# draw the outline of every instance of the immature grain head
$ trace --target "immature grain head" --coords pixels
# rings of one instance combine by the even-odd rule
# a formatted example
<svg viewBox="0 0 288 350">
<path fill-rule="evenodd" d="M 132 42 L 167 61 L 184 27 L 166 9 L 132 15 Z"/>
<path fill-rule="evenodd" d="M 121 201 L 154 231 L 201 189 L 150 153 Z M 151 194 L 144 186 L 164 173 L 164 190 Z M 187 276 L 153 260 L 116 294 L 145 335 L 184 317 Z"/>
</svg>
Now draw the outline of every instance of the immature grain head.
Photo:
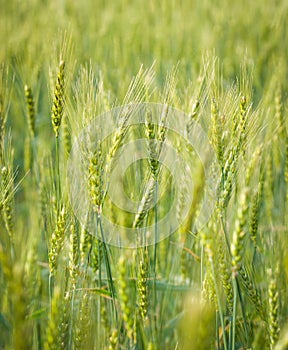
<svg viewBox="0 0 288 350">
<path fill-rule="evenodd" d="M 27 119 L 29 131 L 31 139 L 33 139 L 35 135 L 35 105 L 33 96 L 31 88 L 26 85 L 25 86 L 24 88 L 25 92 L 26 101 L 27 109 Z"/>
<path fill-rule="evenodd" d="M 248 206 L 247 198 L 248 196 L 248 190 L 249 189 L 245 188 L 242 193 L 239 204 L 235 226 L 231 246 L 232 267 L 233 277 L 237 276 L 237 275 L 242 263 L 243 253 L 243 246 L 244 238 L 246 234 L 246 229 Z"/>
<path fill-rule="evenodd" d="M 61 61 L 59 66 L 59 70 L 55 87 L 53 103 L 52 112 L 52 123 L 54 131 L 56 138 L 58 138 L 59 134 L 59 128 L 61 124 L 63 114 L 64 102 L 64 78 L 65 62 Z"/>
<path fill-rule="evenodd" d="M 55 230 L 52 235 L 51 240 L 50 247 L 48 255 L 50 271 L 50 272 L 52 276 L 57 268 L 57 263 L 58 257 L 63 246 L 64 240 L 64 236 L 66 221 L 66 211 L 65 207 L 63 207 L 57 218 L 57 221 Z"/>
<path fill-rule="evenodd" d="M 270 277 L 269 285 L 268 290 L 268 326 L 270 345 L 270 349 L 273 350 L 278 340 L 280 331 L 279 322 L 279 293 L 277 287 L 276 280 L 271 271 L 269 271 Z"/>
<path fill-rule="evenodd" d="M 68 299 L 64 298 L 58 285 L 54 291 L 54 293 L 51 305 L 51 312 L 49 316 L 48 323 L 46 330 L 46 337 L 44 345 L 44 350 L 55 350 L 63 348 L 67 345 L 68 337 L 68 332 L 69 328 L 68 326 L 69 312 Z"/>
<path fill-rule="evenodd" d="M 70 224 L 69 248 L 69 263 L 68 265 L 72 288 L 74 289 L 76 288 L 77 276 L 79 272 L 79 267 L 78 263 L 79 259 L 79 243 L 77 231 L 74 224 Z"/>
<path fill-rule="evenodd" d="M 144 255 L 144 258 L 140 260 L 139 267 L 139 275 L 137 283 L 138 299 L 138 305 L 141 317 L 145 320 L 147 316 L 148 308 L 148 298 L 147 271 L 148 264 L 147 262 L 146 255 Z"/>
<path fill-rule="evenodd" d="M 11 239 L 12 237 L 13 239 L 14 223 L 13 205 L 12 198 L 13 200 L 12 192 L 13 180 L 11 176 L 10 172 L 6 166 L 3 166 L 1 170 L 1 174 L 2 182 L 1 184 L 4 191 L 4 197 L 2 201 L 2 203 L 0 203 L 0 207 L 2 207 L 3 217 L 6 229 Z"/>
<path fill-rule="evenodd" d="M 212 127 L 212 142 L 215 149 L 218 160 L 221 166 L 222 166 L 223 162 L 223 146 L 222 137 L 221 122 L 219 108 L 217 103 L 215 99 L 213 98 L 211 102 L 211 117 Z"/>
<path fill-rule="evenodd" d="M 219 271 L 223 288 L 226 298 L 227 307 L 230 313 L 231 314 L 232 314 L 233 308 L 233 290 L 232 286 L 231 275 L 227 266 L 227 258 L 225 252 L 225 245 L 222 239 L 220 239 L 218 243 L 217 255 L 219 264 Z"/>
<path fill-rule="evenodd" d="M 134 322 L 133 311 L 131 303 L 131 301 L 129 298 L 129 289 L 127 281 L 126 260 L 124 256 L 121 256 L 119 260 L 119 265 L 118 263 L 119 271 L 119 300 L 121 308 L 122 314 L 123 319 L 127 333 L 128 338 L 133 342 L 135 337 L 134 330 Z"/>
<path fill-rule="evenodd" d="M 116 330 L 115 328 L 112 332 L 110 337 L 109 338 L 109 345 L 108 350 L 114 350 L 118 349 L 118 340 L 119 336 L 117 328 Z"/>
<path fill-rule="evenodd" d="M 97 145 L 95 150 L 90 157 L 89 162 L 88 176 L 89 186 L 89 190 L 90 198 L 93 209 L 99 213 L 101 212 L 101 207 L 103 203 L 104 198 L 103 179 L 104 167 L 103 162 L 102 149 L 100 141 L 97 144 Z"/>
</svg>

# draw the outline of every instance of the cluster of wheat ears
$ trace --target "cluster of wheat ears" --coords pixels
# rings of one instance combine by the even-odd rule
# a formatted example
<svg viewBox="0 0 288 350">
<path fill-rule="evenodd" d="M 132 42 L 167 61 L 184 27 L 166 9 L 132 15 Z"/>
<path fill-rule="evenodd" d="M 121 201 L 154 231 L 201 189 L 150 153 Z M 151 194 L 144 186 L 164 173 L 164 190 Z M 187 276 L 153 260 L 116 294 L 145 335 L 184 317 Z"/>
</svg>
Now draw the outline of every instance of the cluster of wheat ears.
<svg viewBox="0 0 288 350">
<path fill-rule="evenodd" d="M 286 19 L 273 7 L 279 21 L 273 22 L 275 45 L 263 27 L 260 29 L 270 45 L 254 66 L 244 54 L 236 79 L 225 78 L 236 61 L 204 53 L 190 72 L 188 63 L 183 75 L 183 61 L 168 68 L 155 63 L 140 67 L 135 75 L 126 74 L 126 81 L 122 70 L 102 70 L 82 53 L 81 62 L 77 62 L 77 45 L 73 46 L 71 36 L 60 31 L 55 49 L 37 45 L 37 32 L 24 36 L 29 27 L 23 19 L 31 9 L 39 10 L 36 0 L 30 10 L 23 6 L 18 10 L 17 20 L 22 19 L 27 27 L 17 41 L 11 25 L 7 27 L 12 43 L 0 57 L 0 349 L 288 349 L 288 243 L 286 235 L 288 222 L 288 124 L 285 54 L 279 55 Z M 120 159 L 134 156 L 123 147 L 137 139 L 143 140 L 148 157 L 130 163 L 118 179 L 127 197 L 118 198 L 121 203 L 126 199 L 137 204 L 137 212 L 126 211 L 109 197 L 110 177 Z M 208 173 L 203 159 L 180 134 L 165 127 L 165 112 L 177 118 L 182 112 L 186 119 L 174 122 L 187 136 L 196 123 L 206 135 L 214 157 Z M 157 125 L 148 109 L 142 125 L 129 125 L 129 118 L 139 113 L 139 106 L 162 106 L 163 117 Z M 184 160 L 176 176 L 160 160 L 166 144 L 175 151 L 175 163 L 178 166 L 178 157 Z M 95 124 L 100 130 L 106 127 L 96 122 L 113 116 L 113 130 L 103 141 L 86 132 Z M 197 1 L 198 11 L 212 21 L 211 17 L 219 18 L 215 33 L 220 33 L 226 17 Z M 102 61 L 115 59 L 106 51 L 106 37 L 110 40 L 118 30 L 122 33 L 122 25 L 113 27 L 111 38 L 103 20 L 103 27 L 97 29 L 103 35 Z M 151 47 L 144 38 L 141 42 L 138 28 L 120 39 L 126 39 L 142 52 Z M 167 19 L 178 13 L 175 3 L 160 8 L 163 14 L 155 25 L 159 30 Z M 153 52 L 169 62 L 168 46 L 162 46 L 162 31 L 158 32 Z M 130 61 L 126 62 L 120 46 L 113 44 L 116 62 L 119 59 L 119 65 L 134 67 L 132 50 L 129 49 Z M 57 8 L 57 15 L 73 12 L 79 28 L 83 29 L 82 19 L 77 17 L 77 3 Z M 133 248 L 121 244 L 122 234 L 128 229 L 135 234 Z M 163 232 L 162 219 L 179 223 L 174 230 Z M 75 182 L 73 168 L 79 165 L 84 175 L 80 183 Z M 142 235 L 146 227 L 153 228 L 153 237 L 147 244 Z M 152 2 L 146 8 L 147 20 L 156 19 Z M 186 19 L 188 29 L 200 35 L 195 28 L 201 24 Z M 13 43 L 32 40 L 26 51 Z M 198 216 L 201 211 L 207 220 L 198 226 Z M 205 215 L 204 198 L 213 206 Z M 103 13 L 109 24 L 112 8 Z M 105 223 L 108 220 L 113 226 L 113 235 Z M 279 59 L 267 60 L 273 51 Z M 132 4 L 124 18 L 134 12 Z M 170 29 L 181 38 L 174 24 Z M 37 63 L 37 50 L 44 47 Z M 81 164 L 74 164 L 79 151 Z M 238 33 L 231 21 L 231 33 Z M 218 185 L 209 189 L 209 180 Z M 172 45 L 177 53 L 179 42 Z M 260 7 L 262 17 L 268 12 Z M 42 36 L 47 28 L 38 29 Z M 146 29 L 153 39 L 155 34 Z"/>
<path fill-rule="evenodd" d="M 12 137 L 6 124 L 10 106 L 9 70 L 3 64 L 1 86 L 1 255 L 1 330 L 3 346 L 13 346 L 17 349 L 42 348 L 52 349 L 67 348 L 91 349 L 144 348 L 151 349 L 184 347 L 197 349 L 215 347 L 226 349 L 274 347 L 279 340 L 280 328 L 285 322 L 286 283 L 285 230 L 281 225 L 273 226 L 273 219 L 285 226 L 288 170 L 287 153 L 288 137 L 284 118 L 285 108 L 281 87 L 274 88 L 273 104 L 268 112 L 260 105 L 255 109 L 252 104 L 249 76 L 244 77 L 245 85 L 237 84 L 222 92 L 217 75 L 217 59 L 210 59 L 204 65 L 190 101 L 190 112 L 187 127 L 195 120 L 204 127 L 215 152 L 220 171 L 220 179 L 214 211 L 207 224 L 195 233 L 192 229 L 206 184 L 201 162 L 197 162 L 197 155 L 190 149 L 188 155 L 196 166 L 193 189 L 186 187 L 185 173 L 176 185 L 170 181 L 170 175 L 156 158 L 155 140 L 162 142 L 168 137 L 179 153 L 187 151 L 188 146 L 176 134 L 168 135 L 163 126 L 152 124 L 148 115 L 142 129 L 151 157 L 128 172 L 123 180 L 131 196 L 137 198 L 144 178 L 153 181 L 141 194 L 143 204 L 136 215 L 125 213 L 110 202 L 105 206 L 104 172 L 109 173 L 109 167 L 121 145 L 140 131 L 125 124 L 128 117 L 120 118 L 113 134 L 105 147 L 99 142 L 94 142 L 94 148 L 87 155 L 87 182 L 91 211 L 98 213 L 94 232 L 78 220 L 71 206 L 67 181 L 67 165 L 73 137 L 98 114 L 113 108 L 100 80 L 89 66 L 82 67 L 69 88 L 65 60 L 61 60 L 55 76 L 51 107 L 51 122 L 55 147 L 45 155 L 40 153 L 36 127 L 37 103 L 34 91 L 26 84 L 23 88 L 23 102 L 26 106 L 27 128 L 24 153 L 25 176 L 19 180 L 14 164 Z M 138 228 L 144 227 L 148 220 L 156 225 L 163 213 L 179 216 L 187 191 L 193 191 L 194 197 L 188 214 L 177 230 L 167 238 L 153 245 L 130 249 L 108 245 L 100 216 L 106 207 L 106 216 L 119 225 Z M 147 70 L 141 69 L 130 85 L 124 101 L 125 105 L 142 102 L 159 101 L 165 105 L 182 105 L 176 91 L 177 69 L 168 73 L 163 91 L 158 92 L 153 87 L 153 67 Z M 156 186 L 165 189 L 166 196 L 151 209 L 144 206 L 156 190 Z M 173 195 L 173 186 L 179 186 L 181 195 L 176 212 L 168 212 Z M 68 88 L 75 89 L 74 102 L 67 94 Z M 18 222 L 17 217 L 25 214 L 25 222 Z"/>
</svg>

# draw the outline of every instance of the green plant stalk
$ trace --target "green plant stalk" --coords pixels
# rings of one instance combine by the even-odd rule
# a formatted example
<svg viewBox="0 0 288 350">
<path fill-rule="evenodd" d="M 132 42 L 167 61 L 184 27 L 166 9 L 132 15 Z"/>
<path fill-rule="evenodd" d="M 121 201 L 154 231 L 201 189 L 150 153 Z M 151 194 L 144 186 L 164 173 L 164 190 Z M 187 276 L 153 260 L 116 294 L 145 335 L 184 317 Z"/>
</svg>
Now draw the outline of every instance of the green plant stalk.
<svg viewBox="0 0 288 350">
<path fill-rule="evenodd" d="M 48 283 L 49 293 L 49 300 L 50 308 L 50 312 L 52 312 L 52 300 L 53 296 L 54 282 L 54 277 L 53 273 L 49 272 L 49 279 Z"/>
<path fill-rule="evenodd" d="M 243 318 L 244 323 L 244 327 L 245 331 L 246 339 L 248 339 L 248 324 L 245 312 L 245 310 L 242 295 L 242 294 L 239 281 L 238 276 L 235 277 L 236 281 L 238 294 L 241 310 Z"/>
<path fill-rule="evenodd" d="M 97 216 L 97 226 L 99 224 L 102 241 L 103 242 L 102 246 L 104 255 L 104 259 L 107 273 L 109 288 L 110 289 L 113 301 L 113 307 L 116 320 L 116 323 L 118 318 L 116 304 L 116 295 L 115 288 L 113 280 L 112 275 L 109 258 L 108 248 L 107 247 L 104 236 L 104 232 L 102 222 L 101 216 L 99 213 Z"/>
<path fill-rule="evenodd" d="M 158 235 L 158 208 L 157 204 L 158 196 L 158 181 L 156 178 L 155 182 L 154 199 L 154 205 L 155 203 L 154 210 L 155 221 L 154 223 L 155 227 L 155 231 L 154 250 L 154 277 L 156 280 L 156 276 L 157 272 L 156 270 L 157 258 L 157 253 Z"/>
<path fill-rule="evenodd" d="M 217 346 L 219 350 L 220 348 L 220 342 L 219 333 L 218 329 L 219 331 L 218 318 L 216 313 L 215 324 L 216 322 L 215 327 L 216 327 L 215 332 L 215 337 L 217 340 Z"/>
<path fill-rule="evenodd" d="M 98 243 L 98 248 L 97 246 L 98 252 L 99 261 L 98 264 L 98 286 L 101 290 L 102 286 L 102 276 L 101 257 L 101 247 Z M 98 305 L 97 316 L 98 320 L 97 324 L 98 334 L 101 334 L 101 298 L 98 298 Z M 99 237 L 99 227 L 97 223 L 96 228 L 96 236 Z"/>
<path fill-rule="evenodd" d="M 220 320 L 221 326 L 223 330 L 223 336 L 224 350 L 228 350 L 226 337 L 225 330 L 225 326 L 223 312 L 221 304 L 220 296 L 219 291 L 217 286 L 217 282 L 216 278 L 214 265 L 213 260 L 214 259 L 210 258 L 209 259 L 211 266 L 213 279 L 215 290 L 217 300 L 219 316 L 220 316 Z"/>
<path fill-rule="evenodd" d="M 233 348 L 232 347 L 232 333 L 231 329 L 232 331 L 233 316 L 233 315 L 229 317 L 229 341 L 228 339 L 229 343 L 229 349 Z"/>
<path fill-rule="evenodd" d="M 233 308 L 232 325 L 232 350 L 235 350 L 236 332 L 236 324 L 237 306 L 237 292 L 238 288 L 236 280 L 236 276 L 233 276 L 232 279 L 233 279 L 232 282 L 234 294 L 233 299 Z"/>
<path fill-rule="evenodd" d="M 37 346 L 38 350 L 42 350 L 43 348 L 42 340 L 41 325 L 40 321 L 38 321 L 36 326 L 36 330 Z"/>
<path fill-rule="evenodd" d="M 74 317 L 73 319 L 74 313 L 74 303 L 75 293 L 75 289 L 72 290 L 71 305 L 71 313 L 72 317 L 70 318 L 69 331 L 69 336 L 68 345 L 69 349 L 72 348 L 73 337 L 73 333 Z"/>
<path fill-rule="evenodd" d="M 237 288 L 240 304 L 241 310 L 244 322 L 244 326 L 246 337 L 247 340 L 248 338 L 248 329 L 247 322 L 244 305 L 242 295 L 238 278 L 238 276 L 235 276 L 236 286 L 236 290 Z M 224 219 L 221 215 L 221 223 L 224 234 L 228 249 L 229 256 L 231 257 L 230 243 L 229 240 L 227 232 L 225 227 L 224 220 Z M 234 277 L 233 278 L 234 280 Z M 234 287 L 233 288 L 234 290 Z"/>
<path fill-rule="evenodd" d="M 56 185 L 57 200 L 58 198 L 57 202 L 58 204 L 61 200 L 61 187 L 60 168 L 60 144 L 59 137 L 56 137 L 55 146 L 55 152 L 56 170 L 56 182 L 55 187 Z M 57 209 L 57 213 L 59 210 L 59 206 Z"/>
<path fill-rule="evenodd" d="M 157 272 L 157 266 L 156 268 L 157 262 L 157 254 L 158 234 L 158 208 L 157 204 L 158 190 L 158 182 L 156 178 L 155 182 L 154 199 L 154 218 L 155 222 L 154 223 L 155 227 L 155 231 L 154 252 L 154 256 L 153 261 L 154 259 L 153 274 L 153 304 L 156 311 L 157 303 L 157 292 L 156 288 Z M 155 328 L 154 333 L 157 338 L 157 319 L 155 318 L 154 326 Z"/>
</svg>

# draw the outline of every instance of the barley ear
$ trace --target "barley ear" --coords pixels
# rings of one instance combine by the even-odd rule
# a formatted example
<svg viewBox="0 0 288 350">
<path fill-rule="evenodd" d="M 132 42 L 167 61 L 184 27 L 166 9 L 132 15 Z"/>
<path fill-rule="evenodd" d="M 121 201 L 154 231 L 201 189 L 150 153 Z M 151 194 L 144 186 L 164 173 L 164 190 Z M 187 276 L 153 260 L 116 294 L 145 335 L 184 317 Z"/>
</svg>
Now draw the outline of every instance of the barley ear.
<svg viewBox="0 0 288 350">
<path fill-rule="evenodd" d="M 94 211 L 100 213 L 104 198 L 103 181 L 103 175 L 104 169 L 101 142 L 99 141 L 89 160 L 88 176 L 89 186 L 89 190 L 90 200 Z"/>
<path fill-rule="evenodd" d="M 109 345 L 108 350 L 114 350 L 118 349 L 117 345 L 118 343 L 118 331 L 115 329 L 114 329 L 111 334 L 111 335 L 109 339 Z"/>
<path fill-rule="evenodd" d="M 59 287 L 57 286 L 54 291 L 51 307 L 51 312 L 49 316 L 48 323 L 46 331 L 46 337 L 44 347 L 45 350 L 53 350 L 64 349 L 68 341 L 69 319 L 69 299 L 65 298 L 62 294 Z"/>
<path fill-rule="evenodd" d="M 147 271 L 148 267 L 146 255 L 144 252 L 144 258 L 140 260 L 139 267 L 139 275 L 137 283 L 138 299 L 138 305 L 141 317 L 145 320 L 147 316 L 148 308 L 148 294 L 147 275 Z"/>
<path fill-rule="evenodd" d="M 279 324 L 279 317 L 278 313 L 279 309 L 279 294 L 277 290 L 276 279 L 272 276 L 272 272 L 270 271 L 269 270 L 270 278 L 268 290 L 268 328 L 270 344 L 270 349 L 273 350 L 278 340 L 280 331 Z"/>
<path fill-rule="evenodd" d="M 222 136 L 221 123 L 219 109 L 218 105 L 215 99 L 213 98 L 211 102 L 211 112 L 212 132 L 212 142 L 215 149 L 218 160 L 221 166 L 223 165 L 223 147 Z"/>
<path fill-rule="evenodd" d="M 85 349 L 89 348 L 89 344 L 90 340 L 89 336 L 90 332 L 91 323 L 90 310 L 91 304 L 89 295 L 86 292 L 82 297 L 82 298 L 78 313 L 78 318 L 76 326 L 74 341 L 74 345 L 75 349 Z"/>
<path fill-rule="evenodd" d="M 71 282 L 72 289 L 74 290 L 76 289 L 77 277 L 79 270 L 78 264 L 79 258 L 79 248 L 78 250 L 79 245 L 77 231 L 74 224 L 71 224 L 70 228 L 69 245 L 69 263 L 68 265 Z"/>
<path fill-rule="evenodd" d="M 4 199 L 1 204 L 3 213 L 3 217 L 6 229 L 9 235 L 10 239 L 13 239 L 14 228 L 13 207 L 13 195 L 11 200 L 11 195 L 10 191 L 12 191 L 13 187 L 13 177 L 10 172 L 6 166 L 3 166 L 1 170 L 2 184 L 4 191 Z"/>
<path fill-rule="evenodd" d="M 52 123 L 54 131 L 56 138 L 58 138 L 59 134 L 59 128 L 61 124 L 63 114 L 64 102 L 64 78 L 65 62 L 61 60 L 59 67 L 59 71 L 57 77 L 57 81 L 55 86 L 53 103 L 52 112 Z"/>
<path fill-rule="evenodd" d="M 233 235 L 231 246 L 232 270 L 233 276 L 236 277 L 238 273 L 242 263 L 242 255 L 244 238 L 246 234 L 247 215 L 248 209 L 247 198 L 248 194 L 248 190 L 249 189 L 245 188 L 241 196 L 234 230 Z"/>
<path fill-rule="evenodd" d="M 35 105 L 33 96 L 31 88 L 26 85 L 25 85 L 24 89 L 25 91 L 26 102 L 27 108 L 27 119 L 30 137 L 32 139 L 34 138 L 35 134 Z"/>
<path fill-rule="evenodd" d="M 122 312 L 122 315 L 127 333 L 128 338 L 133 342 L 134 342 L 134 318 L 132 313 L 132 309 L 131 302 L 129 299 L 129 290 L 127 281 L 126 268 L 126 260 L 124 256 L 121 256 L 119 262 L 119 299 Z"/>
<path fill-rule="evenodd" d="M 66 220 L 66 212 L 65 207 L 63 207 L 57 218 L 57 221 L 55 230 L 52 235 L 51 240 L 50 248 L 48 256 L 49 260 L 50 273 L 52 276 L 55 272 L 57 268 L 58 257 L 62 248 L 64 241 L 64 235 Z"/>
</svg>

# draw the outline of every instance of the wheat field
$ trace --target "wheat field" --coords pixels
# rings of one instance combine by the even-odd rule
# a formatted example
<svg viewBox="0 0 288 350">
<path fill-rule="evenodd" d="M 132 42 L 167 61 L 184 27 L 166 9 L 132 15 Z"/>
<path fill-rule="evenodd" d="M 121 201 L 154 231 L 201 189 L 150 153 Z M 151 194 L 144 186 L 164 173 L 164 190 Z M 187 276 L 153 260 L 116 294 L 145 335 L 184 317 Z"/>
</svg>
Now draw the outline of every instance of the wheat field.
<svg viewBox="0 0 288 350">
<path fill-rule="evenodd" d="M 0 349 L 101 349 L 245 350 L 288 350 L 288 227 L 288 126 L 287 122 L 288 74 L 288 1 L 168 0 L 95 0 L 26 0 L 0 1 Z"/>
</svg>

